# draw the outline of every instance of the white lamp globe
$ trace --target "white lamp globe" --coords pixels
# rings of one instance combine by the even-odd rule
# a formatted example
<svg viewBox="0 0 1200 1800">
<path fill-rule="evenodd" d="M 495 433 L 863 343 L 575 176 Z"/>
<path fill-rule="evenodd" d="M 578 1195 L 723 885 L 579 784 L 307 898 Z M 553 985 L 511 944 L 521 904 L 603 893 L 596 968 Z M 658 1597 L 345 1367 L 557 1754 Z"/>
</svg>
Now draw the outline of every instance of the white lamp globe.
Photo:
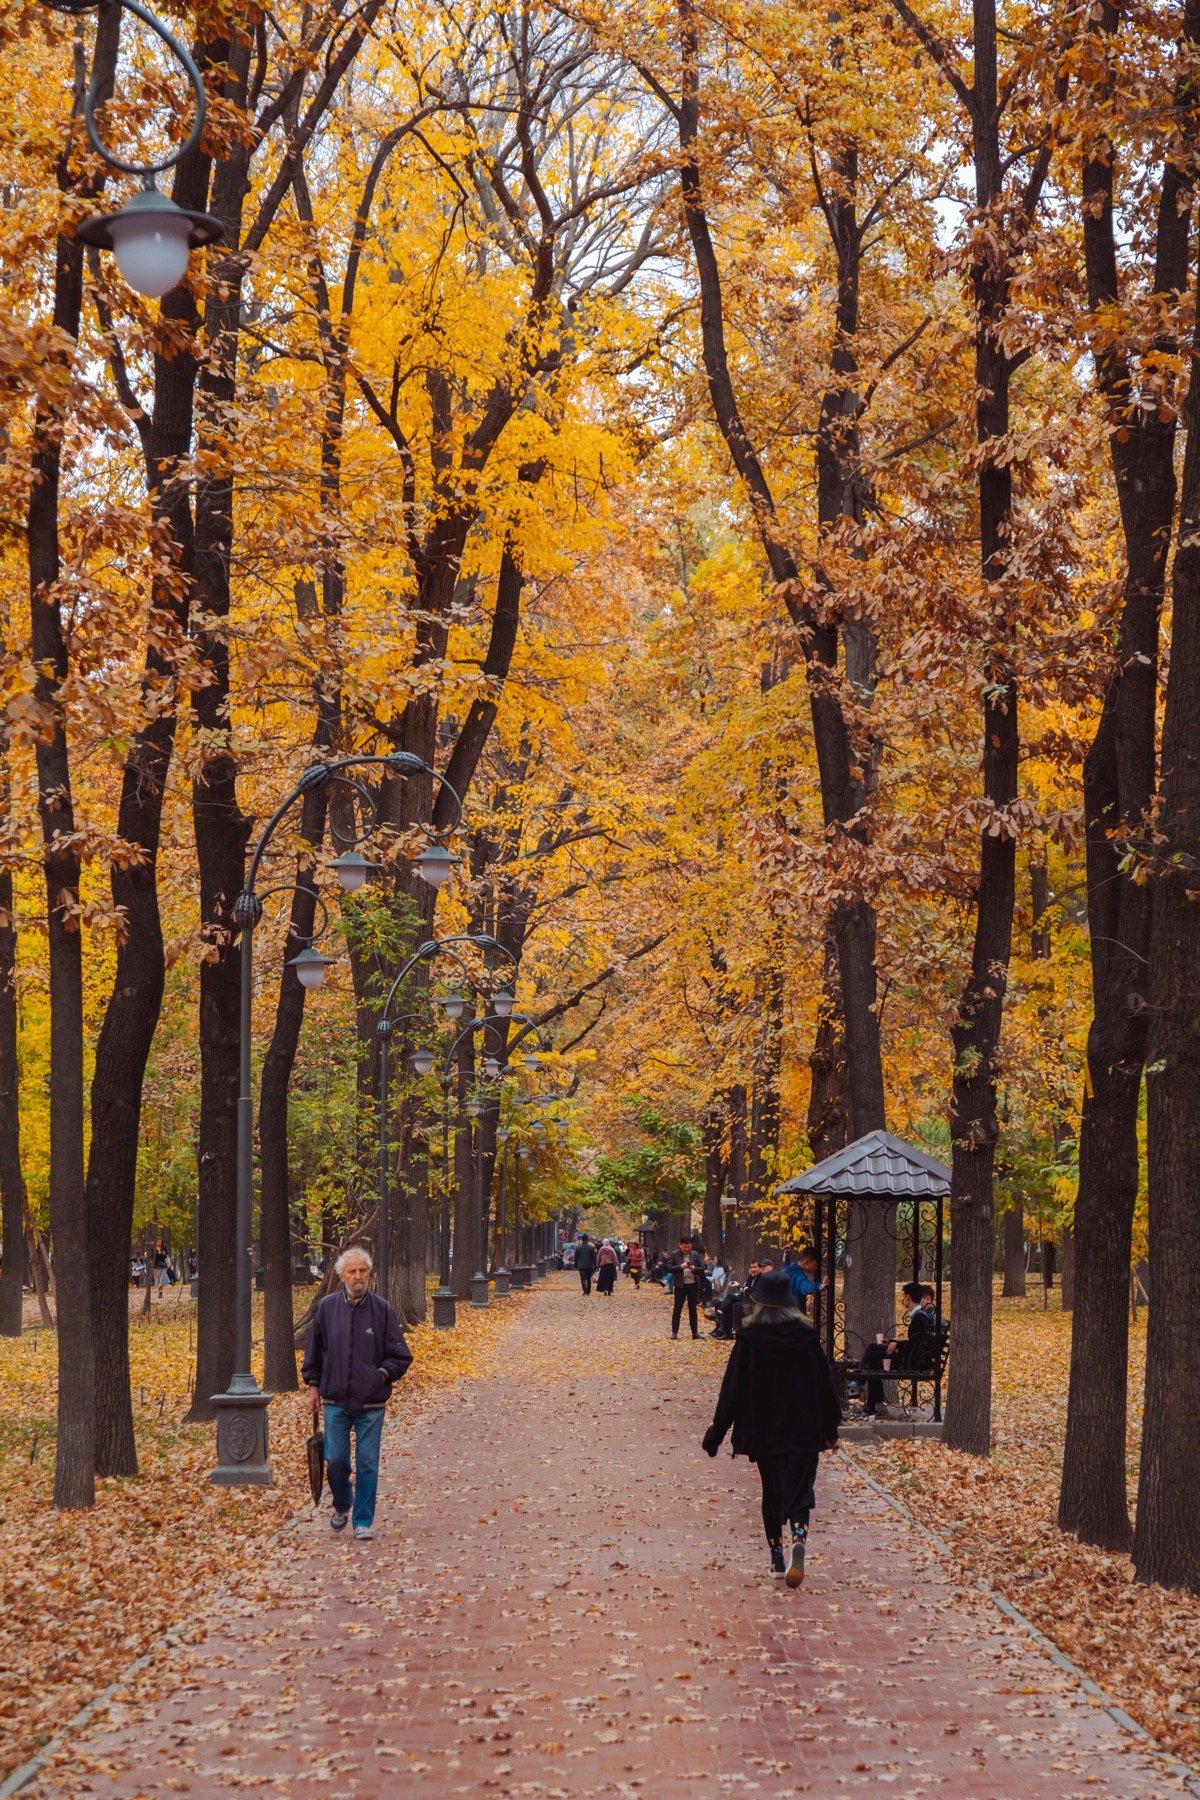
<svg viewBox="0 0 1200 1800">
<path fill-rule="evenodd" d="M 492 1004 L 494 1013 L 499 1017 L 506 1019 L 511 1017 L 514 1005 L 514 994 L 507 988 L 499 991 L 494 997 Z"/>
<path fill-rule="evenodd" d="M 177 216 L 157 211 L 140 215 L 136 213 L 114 218 L 110 226 L 112 246 L 121 275 L 134 290 L 148 297 L 160 297 L 177 286 L 185 274 L 189 258 L 191 228 L 188 218 L 180 211 Z"/>
<path fill-rule="evenodd" d="M 465 997 L 458 990 L 453 990 L 445 996 L 442 1002 L 442 1009 L 446 1018 L 453 1022 L 459 1020 L 463 1015 L 466 1005 Z"/>
<path fill-rule="evenodd" d="M 368 877 L 371 866 L 361 854 L 354 850 L 347 850 L 333 860 L 331 866 L 343 891 L 352 894 L 362 888 Z"/>
<path fill-rule="evenodd" d="M 331 964 L 331 959 L 325 957 L 310 946 L 301 951 L 290 963 L 303 987 L 309 990 L 317 989 L 322 985 L 327 967 Z"/>
<path fill-rule="evenodd" d="M 434 845 L 423 850 L 413 861 L 413 866 L 425 882 L 439 890 L 450 879 L 456 859 L 442 846 Z"/>
<path fill-rule="evenodd" d="M 428 1049 L 421 1048 L 413 1051 L 410 1055 L 409 1060 L 410 1065 L 416 1075 L 423 1077 L 428 1075 L 432 1069 L 434 1062 L 434 1053 Z"/>
</svg>

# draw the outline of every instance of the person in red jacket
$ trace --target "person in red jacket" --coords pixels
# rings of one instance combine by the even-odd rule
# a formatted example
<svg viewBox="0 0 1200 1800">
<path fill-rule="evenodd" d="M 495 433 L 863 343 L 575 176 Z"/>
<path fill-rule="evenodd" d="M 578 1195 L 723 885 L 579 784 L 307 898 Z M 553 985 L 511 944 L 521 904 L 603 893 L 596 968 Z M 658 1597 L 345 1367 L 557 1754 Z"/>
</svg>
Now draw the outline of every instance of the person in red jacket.
<svg viewBox="0 0 1200 1800">
<path fill-rule="evenodd" d="M 797 1307 L 786 1271 L 770 1270 L 757 1278 L 753 1297 L 745 1305 L 716 1406 L 713 1422 L 703 1439 L 703 1449 L 714 1458 L 730 1430 L 734 1455 L 744 1454 L 757 1465 L 762 1489 L 762 1515 L 772 1574 L 786 1574 L 787 1586 L 798 1589 L 804 1579 L 807 1537 L 820 1452 L 837 1448 L 841 1412 L 830 1367 L 817 1333 Z M 785 1521 L 791 1527 L 791 1561 L 785 1565 L 782 1540 Z"/>
<path fill-rule="evenodd" d="M 627 1272 L 634 1281 L 635 1289 L 640 1289 L 640 1281 L 645 1268 L 645 1249 L 640 1243 L 635 1243 L 629 1246 L 626 1257 L 626 1266 Z"/>
</svg>

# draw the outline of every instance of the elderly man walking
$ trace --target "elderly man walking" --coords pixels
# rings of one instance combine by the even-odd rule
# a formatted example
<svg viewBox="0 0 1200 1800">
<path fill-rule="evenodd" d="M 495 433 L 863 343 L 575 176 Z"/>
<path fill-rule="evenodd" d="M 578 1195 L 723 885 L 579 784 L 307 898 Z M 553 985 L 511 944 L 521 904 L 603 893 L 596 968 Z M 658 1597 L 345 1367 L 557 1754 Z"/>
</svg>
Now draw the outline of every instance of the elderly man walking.
<svg viewBox="0 0 1200 1800">
<path fill-rule="evenodd" d="M 324 1402 L 324 1447 L 333 1508 L 330 1524 L 334 1531 L 344 1530 L 352 1514 L 355 1539 L 372 1539 L 382 1432 L 386 1402 L 413 1359 L 393 1310 L 381 1295 L 368 1291 L 373 1261 L 365 1250 L 356 1246 L 342 1253 L 334 1266 L 342 1287 L 319 1302 L 312 1322 L 302 1372 L 315 1418 Z M 352 1431 L 356 1440 L 352 1482 L 350 1440 Z"/>
</svg>

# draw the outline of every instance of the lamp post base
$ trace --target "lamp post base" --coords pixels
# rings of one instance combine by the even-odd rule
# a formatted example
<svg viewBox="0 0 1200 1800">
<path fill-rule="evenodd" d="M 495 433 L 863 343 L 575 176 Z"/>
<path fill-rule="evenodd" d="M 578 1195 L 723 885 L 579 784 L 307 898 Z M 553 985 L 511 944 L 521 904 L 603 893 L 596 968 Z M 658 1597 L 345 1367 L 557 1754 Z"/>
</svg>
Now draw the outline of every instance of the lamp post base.
<svg viewBox="0 0 1200 1800">
<path fill-rule="evenodd" d="M 211 1397 L 217 1412 L 217 1467 L 209 1478 L 214 1484 L 230 1486 L 273 1486 L 273 1474 L 269 1461 L 269 1435 L 267 1409 L 275 1395 L 261 1391 L 250 1376 L 248 1386 L 239 1387 L 239 1377 L 235 1376 L 229 1391 Z"/>
<path fill-rule="evenodd" d="M 434 1293 L 433 1306 L 433 1322 L 435 1329 L 454 1329 L 456 1325 L 456 1299 L 450 1288 L 440 1288 Z"/>
<path fill-rule="evenodd" d="M 537 1262 L 532 1262 L 529 1266 L 529 1282 L 531 1285 L 537 1282 L 540 1278 L 540 1272 Z"/>
<path fill-rule="evenodd" d="M 493 1280 L 495 1297 L 505 1297 L 509 1294 L 511 1281 L 510 1272 L 506 1266 L 502 1265 L 494 1272 Z"/>
<path fill-rule="evenodd" d="M 516 1264 L 511 1271 L 511 1287 L 515 1290 L 530 1287 L 530 1265 Z"/>
<path fill-rule="evenodd" d="M 490 1294 L 489 1281 L 487 1275 L 478 1271 L 472 1278 L 471 1283 L 470 1304 L 472 1308 L 480 1309 L 489 1307 L 490 1302 Z"/>
</svg>

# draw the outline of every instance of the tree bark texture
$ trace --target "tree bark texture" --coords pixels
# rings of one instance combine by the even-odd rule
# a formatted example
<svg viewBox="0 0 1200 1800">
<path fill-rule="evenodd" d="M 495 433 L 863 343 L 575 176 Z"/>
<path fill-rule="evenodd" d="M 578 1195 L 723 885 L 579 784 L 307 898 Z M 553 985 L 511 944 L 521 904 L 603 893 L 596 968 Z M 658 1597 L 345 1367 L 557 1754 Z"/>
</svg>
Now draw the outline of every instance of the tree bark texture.
<svg viewBox="0 0 1200 1800">
<path fill-rule="evenodd" d="M 1017 797 L 1019 739 L 1016 683 L 1003 647 L 1015 623 L 1007 617 L 1011 602 L 1000 593 L 994 643 L 988 655 L 983 703 L 982 789 L 993 815 L 981 835 L 971 966 L 952 1033 L 954 1063 L 951 1098 L 952 1172 L 951 1215 L 954 1335 L 943 1441 L 954 1448 L 985 1455 L 990 1450 L 992 1286 L 994 1247 L 994 1158 L 998 1133 L 996 1067 L 1011 951 L 1015 902 L 1016 838 L 1003 813 Z M 1012 476 L 1007 462 L 989 450 L 1008 434 L 1011 365 L 997 337 L 1006 309 L 1014 250 L 1009 244 L 1002 254 L 976 260 L 971 272 L 975 317 L 976 436 L 983 449 L 978 476 L 981 577 L 990 586 L 1004 581 L 1012 520 Z M 999 137 L 996 16 L 994 0 L 974 0 L 974 79 L 971 110 L 977 209 L 982 217 L 994 212 L 1002 200 L 1003 179 Z M 1027 193 L 1024 216 L 1037 204 Z"/>
<path fill-rule="evenodd" d="M 721 1201 L 724 1194 L 725 1169 L 724 1146 L 724 1122 L 721 1108 L 714 1103 L 705 1109 L 702 1131 L 705 1173 L 705 1193 L 703 1207 L 703 1233 L 706 1246 L 712 1246 L 712 1253 L 715 1257 L 725 1249 L 725 1221 Z"/>
<path fill-rule="evenodd" d="M 1138 1580 L 1200 1592 L 1200 1533 L 1196 1528 L 1196 1495 L 1200 1485 L 1200 1445 L 1194 1429 L 1195 1396 L 1200 1378 L 1200 1335 L 1195 1331 L 1200 1287 L 1195 1249 L 1200 1223 L 1200 979 L 1200 330 L 1192 343 L 1190 382 L 1184 412 L 1187 435 L 1173 576 L 1171 659 L 1164 711 L 1160 787 L 1154 854 L 1147 1081 L 1150 1296 L 1143 1434 L 1133 1555 Z"/>
<path fill-rule="evenodd" d="M 1023 1209 L 1018 1202 L 1006 1208 L 1003 1217 L 1003 1280 L 1002 1293 L 1004 1297 L 1024 1297 L 1026 1293 L 1026 1260 Z"/>
<path fill-rule="evenodd" d="M 235 397 L 244 261 L 232 254 L 220 265 L 221 288 L 209 302 L 204 320 L 210 355 L 199 384 L 198 433 L 206 471 L 196 486 L 194 552 L 195 608 L 207 621 L 195 638 L 211 679 L 192 693 L 193 725 L 210 749 L 193 785 L 192 810 L 199 879 L 201 928 L 207 947 L 200 971 L 199 1038 L 201 1068 L 198 1168 L 198 1234 L 199 1296 L 195 1384 L 189 1420 L 213 1417 L 212 1395 L 226 1391 L 234 1368 L 236 1259 L 252 1252 L 236 1241 L 236 1165 L 241 945 L 235 934 L 233 908 L 243 883 L 246 848 L 253 822 L 240 811 L 236 788 L 237 761 L 231 745 L 229 648 L 224 625 L 231 609 L 230 566 L 233 538 L 233 480 L 225 471 L 219 422 Z M 215 171 L 211 209 L 225 226 L 225 242 L 234 247 L 241 243 L 243 211 L 249 188 L 250 148 L 240 143 Z M 245 37 L 231 45 L 232 98 L 245 105 L 251 51 Z"/>
<path fill-rule="evenodd" d="M 294 1391 L 298 1388 L 292 1291 L 295 1251 L 292 1243 L 288 1143 L 288 1093 L 304 1016 L 304 988 L 289 960 L 310 940 L 315 921 L 316 903 L 311 857 L 306 851 L 298 861 L 273 1032 L 262 1070 L 259 1113 L 260 1182 L 260 1229 L 264 1270 L 264 1385 L 272 1392 Z M 301 800 L 298 830 L 303 843 L 316 851 L 324 838 L 329 795 L 326 785 L 308 788 Z M 318 700 L 318 727 L 313 746 L 317 758 L 331 747 L 337 711 L 329 721 Z"/>
<path fill-rule="evenodd" d="M 831 937 L 826 936 L 821 998 L 813 1047 L 809 1057 L 810 1091 L 806 1131 L 814 1163 L 845 1147 L 850 1140 L 846 1084 L 845 1052 L 838 978 L 836 946 Z"/>
<path fill-rule="evenodd" d="M 1133 361 L 1116 343 L 1096 357 L 1097 380 L 1109 414 L 1111 456 L 1125 544 L 1126 572 L 1114 671 L 1084 770 L 1087 893 L 1094 1010 L 1089 1030 L 1079 1146 L 1079 1182 L 1074 1211 L 1072 1356 L 1058 1523 L 1088 1543 L 1125 1551 L 1131 1543 L 1126 1470 L 1128 1291 L 1133 1215 L 1139 1184 L 1138 1112 L 1147 1041 L 1152 890 L 1122 866 L 1129 840 L 1141 832 L 1154 795 L 1159 626 L 1176 498 L 1174 417 L 1159 419 L 1157 407 L 1137 404 Z M 1083 224 L 1090 307 L 1114 306 L 1120 295 L 1113 217 L 1115 171 L 1111 146 L 1099 145 L 1083 164 Z M 1186 288 L 1190 208 L 1178 205 L 1191 173 L 1172 159 L 1162 173 L 1154 273 L 1155 291 L 1169 299 Z M 1182 8 L 1184 35 L 1194 43 L 1200 30 L 1200 6 L 1189 0 Z M 1195 142 L 1195 117 L 1182 92 L 1177 100 L 1185 141 Z M 1105 7 L 1097 28 L 1111 33 L 1118 25 L 1114 7 Z"/>
<path fill-rule="evenodd" d="M 94 1502 L 95 1448 L 92 1299 L 84 1186 L 83 1013 L 82 945 L 78 918 L 81 865 L 74 841 L 75 823 L 66 717 L 59 697 L 71 671 L 62 610 L 59 525 L 64 417 L 62 408 L 43 403 L 36 410 L 27 528 L 30 586 L 30 651 L 38 671 L 35 694 L 44 722 L 35 749 L 39 810 L 44 850 L 50 1009 L 49 1135 L 50 1139 L 49 1208 L 54 1255 L 59 1364 L 54 1505 L 61 1508 L 87 1508 Z M 53 321 L 63 340 L 77 340 L 81 321 L 83 245 L 75 237 L 57 241 Z M 94 54 L 101 103 L 111 96 L 119 40 L 120 13 L 113 10 L 99 19 Z M 63 191 L 79 191 L 63 151 L 58 183 Z"/>
<path fill-rule="evenodd" d="M 96 1437 L 96 1472 L 108 1476 L 138 1473 L 130 1387 L 128 1332 L 128 1274 L 132 1240 L 143 1080 L 161 1008 L 165 977 L 165 957 L 157 888 L 157 863 L 164 798 L 176 733 L 177 705 L 161 706 L 161 693 L 172 692 L 176 674 L 172 653 L 153 641 L 146 650 L 143 684 L 151 722 L 137 732 L 126 756 L 118 812 L 118 834 L 143 852 L 140 863 L 114 866 L 110 878 L 113 903 L 123 909 L 126 933 L 118 945 L 113 982 L 97 1044 L 91 1091 L 91 1137 L 86 1194 L 94 1299 Z M 187 483 L 169 474 L 186 457 L 191 441 L 196 361 L 182 351 L 156 360 L 154 417 L 142 431 L 153 523 L 173 568 L 156 581 L 154 601 L 164 642 L 181 641 L 187 628 L 191 581 L 192 521 Z M 181 165 L 174 184 L 174 199 L 184 208 L 205 210 L 211 161 L 198 152 Z M 199 324 L 191 294 L 181 287 L 163 301 L 163 315 L 194 331 Z M 203 48 L 200 67 L 224 60 L 225 45 Z"/>
</svg>

